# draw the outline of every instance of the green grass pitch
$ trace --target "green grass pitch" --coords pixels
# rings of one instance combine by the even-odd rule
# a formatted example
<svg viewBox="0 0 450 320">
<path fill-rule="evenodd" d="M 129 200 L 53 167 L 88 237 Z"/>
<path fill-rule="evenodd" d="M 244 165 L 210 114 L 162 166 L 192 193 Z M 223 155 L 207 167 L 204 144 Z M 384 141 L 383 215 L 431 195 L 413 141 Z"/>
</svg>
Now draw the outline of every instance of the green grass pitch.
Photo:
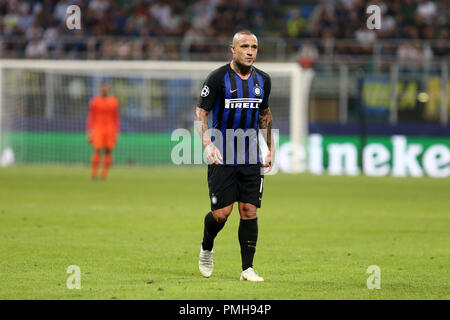
<svg viewBox="0 0 450 320">
<path fill-rule="evenodd" d="M 204 215 L 210 210 L 205 167 L 112 167 L 108 181 L 90 181 L 88 167 L 52 166 L 14 166 L 0 170 L 0 299 L 449 299 L 450 233 L 450 179 L 341 177 L 280 174 L 266 177 L 263 204 L 259 212 L 259 236 L 255 259 L 255 270 L 266 279 L 265 283 L 251 283 L 240 281 L 240 255 L 237 234 L 239 215 L 235 210 L 215 242 L 215 269 L 211 279 L 202 278 L 198 271 L 197 260 L 201 241 Z M 67 267 L 75 264 L 81 269 L 81 289 L 69 290 L 66 285 Z M 381 269 L 381 289 L 369 290 L 366 285 L 367 278 L 366 269 L 375 264 Z"/>
</svg>

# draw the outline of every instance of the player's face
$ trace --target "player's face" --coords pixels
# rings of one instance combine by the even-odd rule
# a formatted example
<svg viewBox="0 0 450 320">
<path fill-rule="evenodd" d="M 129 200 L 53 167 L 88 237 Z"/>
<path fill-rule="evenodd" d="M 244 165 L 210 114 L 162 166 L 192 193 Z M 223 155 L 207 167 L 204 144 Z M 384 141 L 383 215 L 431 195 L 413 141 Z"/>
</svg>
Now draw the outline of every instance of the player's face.
<svg viewBox="0 0 450 320">
<path fill-rule="evenodd" d="M 109 94 L 109 85 L 105 83 L 104 82 L 101 86 L 100 91 L 101 91 L 101 95 L 106 96 Z"/>
<path fill-rule="evenodd" d="M 234 39 L 231 48 L 233 55 L 233 60 L 237 63 L 244 66 L 250 67 L 254 62 L 256 58 L 258 50 L 258 42 L 256 36 L 250 35 L 240 34 Z"/>
</svg>

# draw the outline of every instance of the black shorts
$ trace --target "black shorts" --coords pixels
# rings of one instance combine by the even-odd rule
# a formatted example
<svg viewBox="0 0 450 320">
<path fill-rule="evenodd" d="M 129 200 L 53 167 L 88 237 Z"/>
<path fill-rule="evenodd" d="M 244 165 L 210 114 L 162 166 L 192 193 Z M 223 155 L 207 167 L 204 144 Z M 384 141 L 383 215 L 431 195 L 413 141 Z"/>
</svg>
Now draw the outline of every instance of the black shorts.
<svg viewBox="0 0 450 320">
<path fill-rule="evenodd" d="M 216 210 L 227 206 L 237 201 L 252 204 L 260 209 L 263 191 L 264 176 L 262 172 L 262 168 L 260 164 L 254 164 L 256 165 L 234 166 L 210 165 L 208 167 L 208 178 L 209 194 L 211 202 L 211 209 Z"/>
</svg>

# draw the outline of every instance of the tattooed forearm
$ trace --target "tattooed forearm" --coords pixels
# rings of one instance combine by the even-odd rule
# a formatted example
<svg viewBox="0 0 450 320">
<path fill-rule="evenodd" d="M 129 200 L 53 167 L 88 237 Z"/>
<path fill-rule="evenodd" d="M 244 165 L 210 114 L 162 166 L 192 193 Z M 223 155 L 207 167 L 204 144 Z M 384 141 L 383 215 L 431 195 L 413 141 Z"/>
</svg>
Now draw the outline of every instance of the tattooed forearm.
<svg viewBox="0 0 450 320">
<path fill-rule="evenodd" d="M 194 125 L 195 129 L 201 138 L 202 140 L 203 145 L 205 146 L 211 142 L 211 138 L 209 134 L 208 119 L 209 112 L 201 108 L 198 107 L 196 108 Z"/>
<path fill-rule="evenodd" d="M 260 110 L 258 118 L 258 125 L 260 129 L 267 129 L 272 128 L 272 116 L 269 108 L 265 109 Z"/>
<path fill-rule="evenodd" d="M 269 108 L 265 109 L 260 110 L 258 117 L 258 126 L 259 128 L 264 130 L 263 134 L 262 134 L 266 141 L 268 147 L 270 151 L 271 150 L 272 144 L 272 116 L 271 112 Z"/>
</svg>

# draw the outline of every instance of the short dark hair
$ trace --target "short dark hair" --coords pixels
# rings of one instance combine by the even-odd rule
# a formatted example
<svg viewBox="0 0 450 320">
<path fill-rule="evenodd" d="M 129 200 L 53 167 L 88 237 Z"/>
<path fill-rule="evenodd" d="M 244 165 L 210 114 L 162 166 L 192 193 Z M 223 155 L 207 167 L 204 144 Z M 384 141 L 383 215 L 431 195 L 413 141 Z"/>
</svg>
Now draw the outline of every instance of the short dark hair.
<svg viewBox="0 0 450 320">
<path fill-rule="evenodd" d="M 231 46 L 234 40 L 234 37 L 237 35 L 243 34 L 244 35 L 248 35 L 252 36 L 252 35 L 256 37 L 256 36 L 253 32 L 248 29 L 242 29 L 234 33 L 234 35 L 232 39 L 233 39 L 231 43 Z"/>
<path fill-rule="evenodd" d="M 242 29 L 238 31 L 234 34 L 241 34 L 250 35 L 254 35 L 254 33 L 248 29 Z"/>
</svg>

